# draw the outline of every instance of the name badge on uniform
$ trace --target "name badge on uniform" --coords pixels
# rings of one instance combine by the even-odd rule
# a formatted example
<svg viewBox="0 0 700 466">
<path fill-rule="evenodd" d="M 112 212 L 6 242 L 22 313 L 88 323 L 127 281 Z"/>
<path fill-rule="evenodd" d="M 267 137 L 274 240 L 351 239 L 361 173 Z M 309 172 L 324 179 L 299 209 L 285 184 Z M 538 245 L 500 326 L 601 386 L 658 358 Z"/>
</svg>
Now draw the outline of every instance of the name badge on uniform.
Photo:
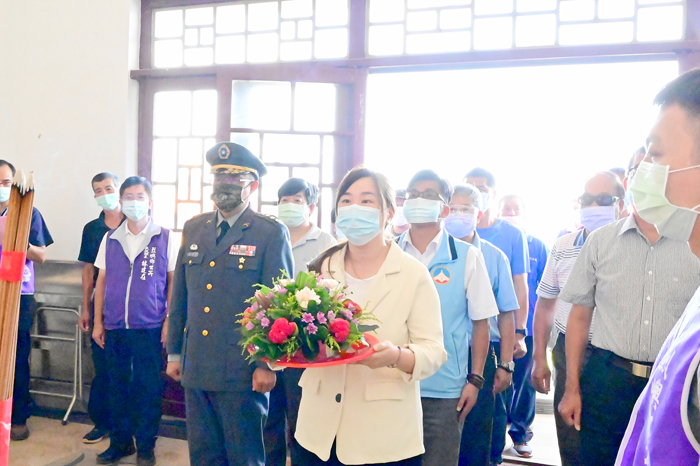
<svg viewBox="0 0 700 466">
<path fill-rule="evenodd" d="M 231 245 L 229 252 L 230 255 L 247 256 L 251 257 L 256 255 L 256 246 L 246 245 Z"/>
</svg>

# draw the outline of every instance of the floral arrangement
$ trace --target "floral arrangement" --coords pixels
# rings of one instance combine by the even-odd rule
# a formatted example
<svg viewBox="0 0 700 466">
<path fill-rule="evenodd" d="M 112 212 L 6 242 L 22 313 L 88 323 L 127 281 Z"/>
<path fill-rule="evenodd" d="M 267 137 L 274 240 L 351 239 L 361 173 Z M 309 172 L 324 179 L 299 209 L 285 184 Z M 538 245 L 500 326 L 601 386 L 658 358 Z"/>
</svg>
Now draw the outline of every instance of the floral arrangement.
<svg viewBox="0 0 700 466">
<path fill-rule="evenodd" d="M 295 280 L 290 280 L 284 271 L 282 277 L 273 280 L 273 288 L 260 285 L 254 296 L 245 301 L 251 305 L 241 314 L 242 338 L 241 343 L 251 362 L 258 360 L 279 361 L 285 356 L 287 361 L 317 362 L 346 357 L 368 346 L 362 333 L 374 330 L 379 326 L 363 324 L 370 320 L 376 320 L 372 314 L 364 314 L 361 307 L 346 296 L 346 288 L 337 281 L 312 272 L 301 272 Z"/>
</svg>

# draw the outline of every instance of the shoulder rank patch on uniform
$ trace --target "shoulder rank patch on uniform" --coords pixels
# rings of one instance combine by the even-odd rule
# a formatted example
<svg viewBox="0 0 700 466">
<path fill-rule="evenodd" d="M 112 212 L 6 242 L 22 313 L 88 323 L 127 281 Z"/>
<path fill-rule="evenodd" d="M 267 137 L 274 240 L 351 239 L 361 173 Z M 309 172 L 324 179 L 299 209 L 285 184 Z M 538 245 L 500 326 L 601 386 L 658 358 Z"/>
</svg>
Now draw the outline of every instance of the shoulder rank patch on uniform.
<svg viewBox="0 0 700 466">
<path fill-rule="evenodd" d="M 256 246 L 248 245 L 231 245 L 229 252 L 230 255 L 245 256 L 256 256 Z"/>
</svg>

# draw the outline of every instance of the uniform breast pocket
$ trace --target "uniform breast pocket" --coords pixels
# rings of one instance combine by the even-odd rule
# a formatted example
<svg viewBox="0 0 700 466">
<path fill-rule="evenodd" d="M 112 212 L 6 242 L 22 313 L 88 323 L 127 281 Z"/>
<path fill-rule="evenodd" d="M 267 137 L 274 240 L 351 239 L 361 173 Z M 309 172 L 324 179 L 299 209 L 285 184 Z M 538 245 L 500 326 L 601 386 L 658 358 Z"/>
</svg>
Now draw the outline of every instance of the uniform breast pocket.
<svg viewBox="0 0 700 466">
<path fill-rule="evenodd" d="M 240 273 L 255 272 L 259 269 L 260 261 L 259 256 L 248 256 L 230 255 L 226 258 L 225 265 L 227 272 L 232 272 L 234 271 Z"/>
<path fill-rule="evenodd" d="M 201 265 L 203 258 L 202 253 L 194 252 L 186 253 L 183 260 L 183 264 L 185 268 L 186 283 L 188 287 L 198 288 L 200 286 L 201 278 Z"/>
</svg>

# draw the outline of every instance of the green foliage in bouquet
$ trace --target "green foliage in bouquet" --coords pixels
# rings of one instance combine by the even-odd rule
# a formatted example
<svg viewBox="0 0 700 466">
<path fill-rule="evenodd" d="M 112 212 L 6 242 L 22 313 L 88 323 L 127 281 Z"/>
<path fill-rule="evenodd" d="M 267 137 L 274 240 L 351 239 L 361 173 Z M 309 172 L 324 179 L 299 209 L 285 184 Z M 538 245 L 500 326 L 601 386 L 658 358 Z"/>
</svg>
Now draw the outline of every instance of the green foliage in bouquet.
<svg viewBox="0 0 700 466">
<path fill-rule="evenodd" d="M 251 363 L 263 359 L 273 362 L 285 357 L 289 360 L 300 351 L 306 361 L 311 362 L 317 360 L 324 344 L 336 356 L 366 347 L 362 332 L 374 331 L 378 326 L 365 323 L 378 320 L 371 314 L 364 314 L 360 306 L 346 297 L 346 287 L 335 280 L 324 278 L 313 272 L 301 272 L 294 281 L 282 270 L 282 277 L 273 280 L 273 288 L 259 284 L 254 296 L 245 301 L 251 305 L 240 315 L 243 338 L 240 342 Z M 328 354 L 322 354 L 320 358 L 326 358 Z"/>
</svg>

